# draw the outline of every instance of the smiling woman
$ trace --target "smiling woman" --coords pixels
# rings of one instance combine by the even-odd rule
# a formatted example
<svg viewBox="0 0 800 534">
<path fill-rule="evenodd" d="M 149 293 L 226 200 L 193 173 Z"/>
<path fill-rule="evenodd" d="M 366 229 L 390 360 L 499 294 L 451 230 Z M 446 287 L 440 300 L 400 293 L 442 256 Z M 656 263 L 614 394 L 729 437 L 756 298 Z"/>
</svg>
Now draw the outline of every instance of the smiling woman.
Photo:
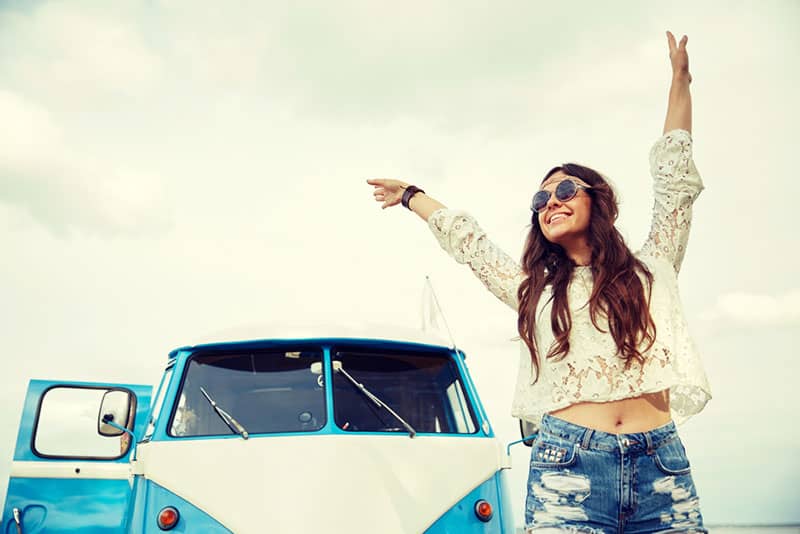
<svg viewBox="0 0 800 534">
<path fill-rule="evenodd" d="M 642 362 L 642 352 L 651 348 L 654 340 L 655 326 L 647 305 L 645 291 L 649 291 L 653 280 L 651 272 L 642 260 L 636 258 L 627 247 L 621 235 L 614 225 L 618 215 L 617 201 L 613 190 L 599 173 L 589 168 L 575 164 L 565 164 L 549 171 L 544 179 L 542 189 L 534 195 L 532 224 L 522 261 L 533 276 L 520 285 L 520 334 L 532 353 L 537 378 L 540 370 L 537 336 L 531 335 L 536 329 L 536 307 L 547 287 L 552 295 L 552 315 L 560 319 L 552 330 L 555 336 L 546 357 L 558 359 L 565 357 L 570 349 L 571 316 L 565 296 L 568 291 L 570 265 L 591 267 L 596 289 L 588 297 L 589 314 L 593 326 L 606 321 L 620 356 L 627 361 L 632 358 Z M 557 191 L 562 187 L 562 195 L 549 195 L 548 187 Z M 662 416 L 648 423 L 666 422 Z M 583 185 L 578 189 L 576 181 Z M 576 186 L 562 186 L 571 183 Z"/>
<path fill-rule="evenodd" d="M 539 215 L 537 220 L 544 238 L 548 242 L 560 245 L 563 249 L 574 251 L 576 264 L 588 265 L 591 260 L 591 251 L 588 245 L 587 232 L 592 212 L 592 203 L 588 192 L 593 187 L 577 177 L 579 166 L 572 164 L 574 177 L 568 174 L 565 166 L 553 168 L 546 176 L 541 190 L 534 195 L 532 210 Z M 589 169 L 583 168 L 582 174 L 597 174 Z"/>
<path fill-rule="evenodd" d="M 704 187 L 692 160 L 690 81 L 685 35 L 678 43 L 669 31 L 667 37 L 673 76 L 664 131 L 651 150 L 651 173 L 654 179 L 655 200 L 650 235 L 638 253 L 631 252 L 615 225 L 619 209 L 614 191 L 597 171 L 575 164 L 565 164 L 548 171 L 533 198 L 531 224 L 520 265 L 490 241 L 472 216 L 457 210 L 450 210 L 418 188 L 397 180 L 367 180 L 375 187 L 374 196 L 384 209 L 401 203 L 425 220 L 442 247 L 459 263 L 465 263 L 494 295 L 518 312 L 518 329 L 523 345 L 512 414 L 538 430 L 533 444 L 526 507 L 527 531 L 552 528 L 586 532 L 705 532 L 689 464 L 675 426 L 702 410 L 711 395 L 703 366 L 688 334 L 678 292 L 677 278 L 687 243 L 693 203 Z"/>
</svg>

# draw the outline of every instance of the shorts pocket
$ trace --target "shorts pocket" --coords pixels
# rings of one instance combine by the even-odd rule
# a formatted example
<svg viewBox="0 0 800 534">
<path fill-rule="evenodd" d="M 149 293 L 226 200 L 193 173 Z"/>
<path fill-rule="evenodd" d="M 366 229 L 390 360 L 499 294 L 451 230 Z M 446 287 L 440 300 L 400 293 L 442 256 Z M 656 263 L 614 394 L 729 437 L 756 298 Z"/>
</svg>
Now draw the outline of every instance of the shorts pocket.
<svg viewBox="0 0 800 534">
<path fill-rule="evenodd" d="M 658 446 L 654 455 L 654 461 L 659 470 L 667 475 L 684 475 L 690 472 L 690 464 L 686 454 L 685 449 L 680 439 L 676 438 Z"/>
<path fill-rule="evenodd" d="M 526 524 L 541 527 L 557 527 L 579 515 L 585 515 L 584 502 L 591 496 L 591 479 L 579 460 L 579 445 L 555 436 L 539 434 L 532 447 L 525 515 Z"/>
<path fill-rule="evenodd" d="M 540 434 L 535 441 L 532 448 L 531 466 L 540 469 L 555 469 L 572 466 L 577 460 L 577 453 L 578 445 L 549 436 Z"/>
</svg>

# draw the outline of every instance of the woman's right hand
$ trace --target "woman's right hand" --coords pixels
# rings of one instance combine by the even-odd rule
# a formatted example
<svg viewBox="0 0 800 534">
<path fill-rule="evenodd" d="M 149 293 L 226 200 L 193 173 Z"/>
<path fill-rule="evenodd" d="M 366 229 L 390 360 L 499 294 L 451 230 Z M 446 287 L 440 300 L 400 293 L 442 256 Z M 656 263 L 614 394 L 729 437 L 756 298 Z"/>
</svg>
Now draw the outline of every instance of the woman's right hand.
<svg viewBox="0 0 800 534">
<path fill-rule="evenodd" d="M 398 180 L 388 179 L 368 179 L 367 183 L 375 187 L 373 194 L 377 202 L 382 202 L 381 208 L 384 209 L 401 203 L 402 197 L 405 190 L 409 184 Z"/>
</svg>

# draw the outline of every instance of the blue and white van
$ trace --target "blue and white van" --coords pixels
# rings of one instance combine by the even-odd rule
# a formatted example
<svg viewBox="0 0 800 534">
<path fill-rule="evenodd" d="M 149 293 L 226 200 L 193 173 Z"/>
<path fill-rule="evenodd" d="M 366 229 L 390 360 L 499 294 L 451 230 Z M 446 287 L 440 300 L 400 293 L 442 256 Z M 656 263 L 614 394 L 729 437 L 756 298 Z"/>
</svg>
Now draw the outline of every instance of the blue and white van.
<svg viewBox="0 0 800 534">
<path fill-rule="evenodd" d="M 506 480 L 509 456 L 494 434 L 469 375 L 462 352 L 425 338 L 312 336 L 198 344 L 171 351 L 153 398 L 152 386 L 31 380 L 19 427 L 3 517 L 2 534 L 87 532 L 294 533 L 514 533 Z"/>
</svg>

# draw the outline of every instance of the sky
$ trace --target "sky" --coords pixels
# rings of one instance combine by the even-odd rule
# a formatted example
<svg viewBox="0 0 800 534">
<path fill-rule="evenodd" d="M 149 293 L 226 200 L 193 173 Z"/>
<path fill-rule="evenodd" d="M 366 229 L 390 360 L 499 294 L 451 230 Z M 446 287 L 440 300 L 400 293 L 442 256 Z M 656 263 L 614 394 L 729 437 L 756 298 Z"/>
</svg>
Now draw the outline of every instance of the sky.
<svg viewBox="0 0 800 534">
<path fill-rule="evenodd" d="M 30 378 L 156 383 L 169 350 L 240 326 L 326 322 L 332 319 L 417 327 L 425 276 L 429 275 L 457 343 L 466 352 L 471 373 L 501 441 L 518 439 L 516 423 L 509 414 L 518 356 L 515 315 L 442 251 L 423 222 L 402 207 L 380 210 L 365 179 L 391 176 L 417 185 L 448 206 L 472 212 L 495 243 L 519 258 L 529 222 L 529 199 L 546 170 L 565 161 L 584 163 L 609 176 L 621 199 L 619 228 L 634 250 L 646 237 L 652 201 L 647 152 L 662 130 L 671 73 L 664 30 L 689 36 L 695 162 L 707 186 L 695 205 L 692 234 L 680 277 L 681 294 L 692 335 L 703 356 L 714 397 L 705 410 L 681 427 L 707 523 L 800 522 L 800 430 L 796 424 L 800 291 L 795 213 L 800 181 L 794 180 L 800 79 L 800 4 L 794 1 L 708 2 L 429 2 L 201 2 L 177 1 L 0 1 L 0 336 L 6 353 L 0 363 L 0 499 L 4 494 L 24 394 Z M 521 523 L 529 451 L 519 446 L 513 454 L 512 484 L 517 522 Z"/>
</svg>

